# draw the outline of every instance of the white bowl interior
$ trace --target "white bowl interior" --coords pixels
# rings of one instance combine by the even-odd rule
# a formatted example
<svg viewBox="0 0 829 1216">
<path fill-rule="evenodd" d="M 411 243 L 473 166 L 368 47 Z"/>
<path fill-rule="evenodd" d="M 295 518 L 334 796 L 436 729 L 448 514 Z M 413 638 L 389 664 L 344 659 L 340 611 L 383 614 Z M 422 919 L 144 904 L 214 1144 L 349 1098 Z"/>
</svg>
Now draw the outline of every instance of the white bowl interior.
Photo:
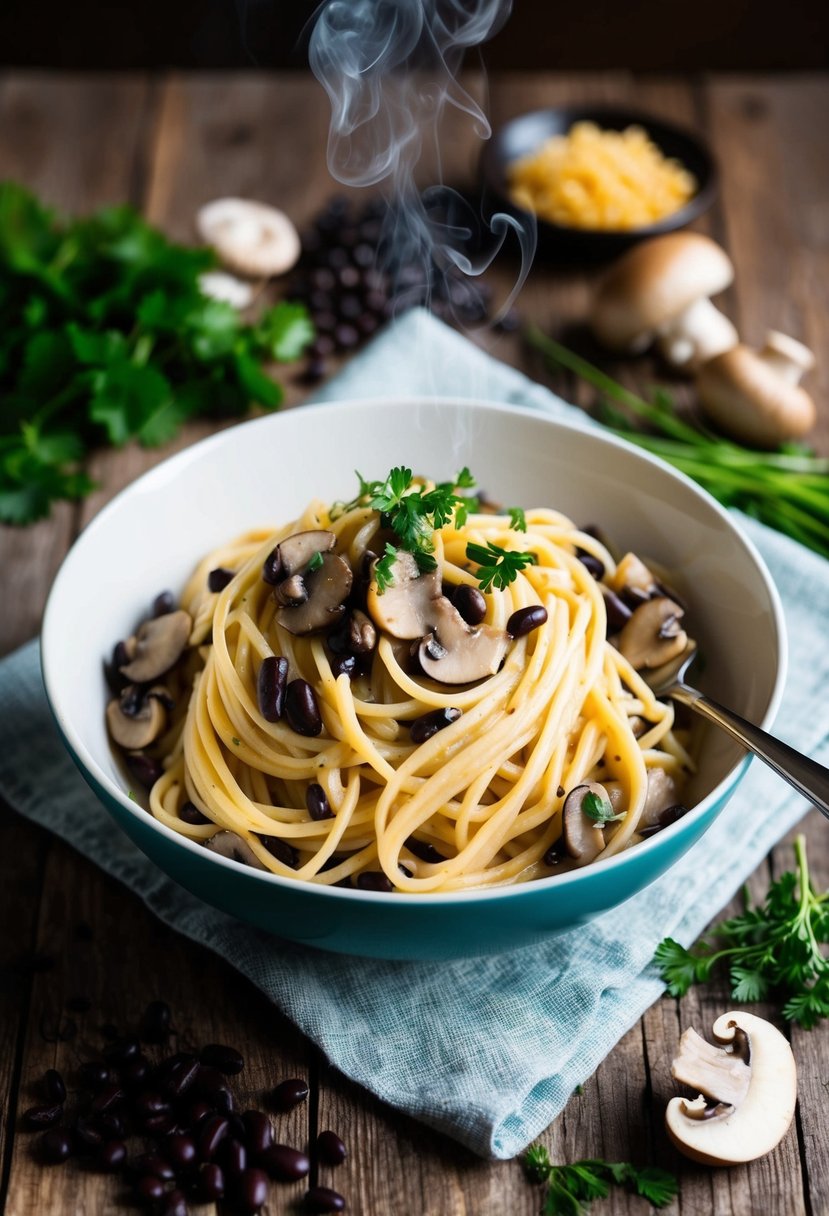
<svg viewBox="0 0 829 1216">
<path fill-rule="evenodd" d="M 687 598 L 689 628 L 699 639 L 707 663 L 700 683 L 717 698 L 753 721 L 770 723 L 782 690 L 786 643 L 779 600 L 761 560 L 730 517 L 692 483 L 640 451 L 591 428 L 562 424 L 534 411 L 468 401 L 371 401 L 306 407 L 236 426 L 171 458 L 126 489 L 83 532 L 58 574 L 47 607 L 42 639 L 46 686 L 61 729 L 83 764 L 134 813 L 144 814 L 127 801 L 124 778 L 114 759 L 105 730 L 102 661 L 117 640 L 131 633 L 159 590 L 179 591 L 195 563 L 210 549 L 251 528 L 279 524 L 294 517 L 312 498 L 349 499 L 357 491 L 355 468 L 368 477 L 382 477 L 398 463 L 440 480 L 468 464 L 482 489 L 506 505 L 550 506 L 565 512 L 580 524 L 598 524 L 621 550 L 632 549 L 665 565 Z M 708 732 L 699 776 L 689 798 L 698 801 L 724 780 L 744 753 L 723 732 Z"/>
</svg>

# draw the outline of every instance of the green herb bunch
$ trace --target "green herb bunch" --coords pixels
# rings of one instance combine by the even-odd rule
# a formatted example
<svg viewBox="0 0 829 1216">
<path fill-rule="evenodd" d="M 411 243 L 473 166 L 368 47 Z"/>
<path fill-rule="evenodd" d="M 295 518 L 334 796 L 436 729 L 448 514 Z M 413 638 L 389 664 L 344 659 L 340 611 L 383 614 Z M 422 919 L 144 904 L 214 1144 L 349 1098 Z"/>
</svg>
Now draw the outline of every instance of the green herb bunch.
<svg viewBox="0 0 829 1216">
<path fill-rule="evenodd" d="M 671 938 L 662 940 L 653 958 L 672 995 L 683 996 L 693 984 L 708 981 L 716 964 L 728 961 L 733 998 L 741 1002 L 759 1001 L 773 995 L 783 997 L 783 1016 L 809 1029 L 829 1014 L 829 959 L 822 947 L 829 942 L 829 891 L 817 895 L 810 882 L 805 840 L 802 835 L 795 839 L 796 872 L 787 872 L 771 884 L 763 903 L 752 908 L 748 903 L 743 913 L 724 922 L 689 951 Z"/>
<path fill-rule="evenodd" d="M 749 449 L 677 417 L 671 395 L 663 389 L 656 390 L 650 402 L 619 384 L 596 366 L 533 327 L 527 332 L 527 339 L 552 364 L 566 368 L 602 394 L 598 409 L 598 419 L 619 435 L 657 455 L 699 483 L 725 506 L 735 507 L 829 558 L 829 459 L 817 457 L 799 445 L 788 445 L 772 453 Z"/>
<path fill-rule="evenodd" d="M 542 1145 L 534 1145 L 525 1153 L 524 1164 L 528 1176 L 532 1182 L 546 1184 L 542 1209 L 543 1216 L 581 1216 L 588 1212 L 593 1201 L 609 1196 L 611 1184 L 621 1186 L 639 1195 L 657 1209 L 668 1205 L 678 1192 L 677 1181 L 672 1174 L 658 1167 L 637 1168 L 628 1163 L 610 1163 L 597 1159 L 586 1159 L 567 1165 L 554 1165 L 550 1159 L 547 1149 Z"/>
<path fill-rule="evenodd" d="M 273 410 L 282 400 L 282 388 L 261 367 L 264 360 L 295 360 L 314 334 L 304 307 L 286 302 L 266 310 L 255 324 L 246 324 L 231 305 L 207 298 L 199 288 L 199 276 L 215 263 L 212 251 L 174 245 L 127 206 L 105 210 L 89 218 L 69 221 L 58 217 L 17 184 L 0 182 L 0 522 L 23 524 L 46 516 L 54 500 L 82 498 L 93 485 L 80 466 L 89 448 L 105 442 L 119 447 L 133 438 L 150 447 L 170 441 L 188 417 L 238 417 L 255 404 Z"/>
</svg>

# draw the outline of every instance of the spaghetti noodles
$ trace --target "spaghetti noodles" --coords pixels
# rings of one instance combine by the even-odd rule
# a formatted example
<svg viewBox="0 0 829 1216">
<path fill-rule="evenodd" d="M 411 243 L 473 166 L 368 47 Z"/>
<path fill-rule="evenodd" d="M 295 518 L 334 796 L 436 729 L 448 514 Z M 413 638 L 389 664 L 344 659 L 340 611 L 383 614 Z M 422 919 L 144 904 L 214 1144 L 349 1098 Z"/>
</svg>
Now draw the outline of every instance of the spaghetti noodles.
<svg viewBox="0 0 829 1216">
<path fill-rule="evenodd" d="M 517 532 L 513 515 L 479 511 L 435 529 L 429 541 L 436 570 L 407 569 L 398 554 L 391 587 L 379 587 L 375 556 L 388 544 L 388 519 L 360 499 L 343 510 L 312 501 L 301 517 L 278 530 L 252 531 L 202 559 L 184 589 L 180 605 L 193 622 L 187 649 L 165 681 L 176 708 L 150 751 L 164 766 L 150 793 L 150 811 L 160 822 L 196 842 L 233 841 L 230 855 L 280 875 L 314 882 L 425 894 L 524 882 L 616 854 L 638 842 L 667 806 L 672 808 L 691 760 L 674 725 L 673 706 L 660 702 L 620 648 L 608 641 L 608 602 L 621 603 L 620 569 L 603 543 L 551 509 L 527 510 Z M 459 632 L 464 646 L 493 646 L 487 673 L 451 684 L 439 678 L 449 645 L 446 621 Z M 491 585 L 482 601 L 469 545 L 527 557 L 507 586 Z M 346 568 L 344 601 L 329 609 L 331 626 L 295 633 L 292 617 Z M 406 580 L 418 595 L 429 585 L 425 636 L 417 639 L 388 607 Z M 310 534 L 313 552 L 298 572 L 275 557 Z M 485 620 L 463 619 L 458 588 L 485 605 Z M 580 790 L 577 831 L 565 826 Z M 666 597 L 637 589 L 639 602 Z"/>
</svg>

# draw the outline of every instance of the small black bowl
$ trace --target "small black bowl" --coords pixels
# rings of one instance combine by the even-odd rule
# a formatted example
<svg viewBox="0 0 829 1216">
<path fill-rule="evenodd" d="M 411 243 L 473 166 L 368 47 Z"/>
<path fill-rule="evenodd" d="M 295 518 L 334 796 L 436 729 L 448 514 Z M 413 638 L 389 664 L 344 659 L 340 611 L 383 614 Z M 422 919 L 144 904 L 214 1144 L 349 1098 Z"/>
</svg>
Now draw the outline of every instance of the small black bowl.
<svg viewBox="0 0 829 1216">
<path fill-rule="evenodd" d="M 507 167 L 517 159 L 531 153 L 552 136 L 566 134 L 576 122 L 589 121 L 604 129 L 620 131 L 632 125 L 641 126 L 664 155 L 678 160 L 696 179 L 697 191 L 683 207 L 660 221 L 643 227 L 621 230 L 597 230 L 566 227 L 537 217 L 539 253 L 564 260 L 604 260 L 616 256 L 639 240 L 681 229 L 708 209 L 716 196 L 718 185 L 716 164 L 707 147 L 694 135 L 674 125 L 633 110 L 612 106 L 589 106 L 573 105 L 529 112 L 509 121 L 495 131 L 483 151 L 480 168 L 484 184 L 491 199 L 514 216 L 526 218 L 527 213 L 509 197 Z"/>
</svg>

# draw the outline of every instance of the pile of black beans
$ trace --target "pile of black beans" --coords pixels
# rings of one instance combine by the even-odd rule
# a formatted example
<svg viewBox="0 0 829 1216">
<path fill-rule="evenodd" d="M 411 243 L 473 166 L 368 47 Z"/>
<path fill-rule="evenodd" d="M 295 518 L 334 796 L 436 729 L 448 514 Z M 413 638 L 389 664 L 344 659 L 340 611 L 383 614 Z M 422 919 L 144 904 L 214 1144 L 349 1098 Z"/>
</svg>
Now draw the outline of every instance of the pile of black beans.
<svg viewBox="0 0 829 1216">
<path fill-rule="evenodd" d="M 418 305 L 427 308 L 444 320 L 464 326 L 482 323 L 490 318 L 491 290 L 478 278 L 470 278 L 452 265 L 438 269 L 427 256 L 398 255 L 392 246 L 396 227 L 394 205 L 376 197 L 358 206 L 343 196 L 335 196 L 302 235 L 302 256 L 289 286 L 288 298 L 302 300 L 308 308 L 318 334 L 310 349 L 304 380 L 310 384 L 324 378 L 327 358 L 355 350 L 388 319 Z M 514 328 L 518 320 L 512 313 L 498 323 L 503 329 Z"/>
<path fill-rule="evenodd" d="M 270 1182 L 297 1182 L 307 1177 L 312 1166 L 308 1154 L 276 1140 L 268 1110 L 278 1114 L 288 1112 L 308 1098 L 308 1086 L 301 1078 L 286 1078 L 263 1096 L 264 1109 L 239 1110 L 230 1079 L 244 1069 L 244 1058 L 232 1045 L 212 1044 L 159 1056 L 172 1032 L 171 1010 L 164 1001 L 152 1001 L 143 1012 L 137 1034 L 122 1036 L 112 1027 L 103 1027 L 105 1043 L 99 1055 L 78 1065 L 71 1094 L 58 1070 L 48 1069 L 39 1086 L 43 1101 L 23 1112 L 22 1123 L 26 1130 L 40 1132 L 35 1153 L 45 1164 L 58 1165 L 76 1158 L 84 1167 L 118 1177 L 134 1203 L 156 1216 L 187 1216 L 190 1204 L 221 1202 L 223 1211 L 256 1214 L 268 1200 Z M 331 1188 L 313 1185 L 304 1195 L 303 1210 L 312 1213 L 345 1212 L 345 1198 Z M 344 1143 L 334 1131 L 321 1132 L 316 1145 L 319 1162 L 332 1166 L 342 1163 L 347 1155 Z"/>
</svg>

